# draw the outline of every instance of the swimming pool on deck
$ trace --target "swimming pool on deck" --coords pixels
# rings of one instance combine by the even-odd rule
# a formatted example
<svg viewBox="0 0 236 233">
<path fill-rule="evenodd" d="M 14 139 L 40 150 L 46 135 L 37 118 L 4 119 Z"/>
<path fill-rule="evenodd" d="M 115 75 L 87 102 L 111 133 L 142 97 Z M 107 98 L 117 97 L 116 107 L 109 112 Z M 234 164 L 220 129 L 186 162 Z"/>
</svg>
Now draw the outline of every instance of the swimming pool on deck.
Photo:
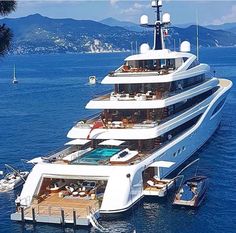
<svg viewBox="0 0 236 233">
<path fill-rule="evenodd" d="M 87 164 L 96 165 L 106 161 L 112 157 L 112 156 L 116 154 L 121 150 L 117 148 L 98 148 L 96 149 L 91 151 L 87 153 L 81 157 L 73 161 L 72 164 Z"/>
</svg>

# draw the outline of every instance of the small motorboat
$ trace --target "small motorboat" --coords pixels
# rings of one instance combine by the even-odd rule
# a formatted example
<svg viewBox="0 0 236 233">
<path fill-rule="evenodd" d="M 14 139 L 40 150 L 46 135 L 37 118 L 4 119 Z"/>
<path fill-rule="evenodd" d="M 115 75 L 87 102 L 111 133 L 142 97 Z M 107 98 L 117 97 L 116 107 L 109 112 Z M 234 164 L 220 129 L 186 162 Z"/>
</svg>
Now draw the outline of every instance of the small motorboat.
<svg viewBox="0 0 236 233">
<path fill-rule="evenodd" d="M 6 174 L 0 181 L 0 192 L 7 192 L 15 189 L 23 184 L 29 173 L 28 171 L 19 171 L 15 169 L 9 165 L 5 164 L 6 167 L 12 170 L 12 171 Z"/>
<path fill-rule="evenodd" d="M 96 76 L 90 76 L 89 79 L 89 84 L 93 85 L 96 84 Z"/>
<path fill-rule="evenodd" d="M 173 203 L 175 205 L 180 205 L 184 206 L 197 207 L 200 205 L 204 198 L 205 197 L 208 185 L 208 178 L 205 176 L 196 176 L 192 178 L 185 181 L 180 187 L 175 195 Z"/>
</svg>

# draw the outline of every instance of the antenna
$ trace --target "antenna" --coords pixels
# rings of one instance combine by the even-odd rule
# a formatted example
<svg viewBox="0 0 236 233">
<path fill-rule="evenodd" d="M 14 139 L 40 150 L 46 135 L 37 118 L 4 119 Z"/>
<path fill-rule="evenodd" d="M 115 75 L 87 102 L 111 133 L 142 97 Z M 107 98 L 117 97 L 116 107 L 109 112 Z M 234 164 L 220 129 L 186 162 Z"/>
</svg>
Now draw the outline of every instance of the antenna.
<svg viewBox="0 0 236 233">
<path fill-rule="evenodd" d="M 179 38 L 179 50 L 181 45 L 182 41 L 181 43 L 181 38 Z"/>
<path fill-rule="evenodd" d="M 196 40 L 197 38 L 196 45 L 196 50 L 197 56 L 197 60 L 199 60 L 199 23 L 198 16 L 198 12 L 196 9 L 196 31 L 197 35 L 195 36 L 197 36 Z"/>
<path fill-rule="evenodd" d="M 16 72 L 15 65 L 14 63 L 13 76 L 14 80 L 16 77 Z"/>
</svg>

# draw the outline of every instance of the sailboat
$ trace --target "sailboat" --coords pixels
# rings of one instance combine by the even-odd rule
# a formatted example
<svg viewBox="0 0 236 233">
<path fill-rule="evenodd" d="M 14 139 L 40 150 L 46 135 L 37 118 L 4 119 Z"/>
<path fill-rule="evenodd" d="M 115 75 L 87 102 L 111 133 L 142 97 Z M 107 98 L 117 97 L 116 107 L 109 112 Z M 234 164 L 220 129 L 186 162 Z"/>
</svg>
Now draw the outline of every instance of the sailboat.
<svg viewBox="0 0 236 233">
<path fill-rule="evenodd" d="M 13 77 L 12 83 L 14 84 L 18 84 L 18 80 L 16 78 L 16 71 L 15 66 L 14 64 Z"/>
</svg>

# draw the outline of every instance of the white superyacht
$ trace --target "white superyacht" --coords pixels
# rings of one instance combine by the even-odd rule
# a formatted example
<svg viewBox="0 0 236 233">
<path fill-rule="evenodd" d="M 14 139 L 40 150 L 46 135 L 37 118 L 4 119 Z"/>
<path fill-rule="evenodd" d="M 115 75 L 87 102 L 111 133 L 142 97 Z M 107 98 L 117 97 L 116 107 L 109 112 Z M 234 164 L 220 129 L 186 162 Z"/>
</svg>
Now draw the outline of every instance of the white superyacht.
<svg viewBox="0 0 236 233">
<path fill-rule="evenodd" d="M 102 80 L 102 84 L 114 85 L 114 90 L 109 94 L 93 99 L 87 104 L 86 109 L 100 109 L 100 114 L 85 121 L 80 121 L 69 131 L 67 136 L 71 139 L 65 149 L 47 158 L 38 158 L 37 163 L 32 170 L 27 179 L 20 196 L 17 211 L 11 215 L 12 220 L 42 222 L 63 224 L 70 223 L 77 225 L 87 225 L 91 223 L 95 223 L 100 214 L 109 214 L 122 212 L 127 210 L 146 195 L 152 195 L 163 196 L 169 184 L 166 177 L 183 163 L 207 141 L 218 127 L 222 117 L 222 111 L 227 96 L 232 85 L 231 81 L 214 77 L 210 74 L 210 66 L 199 62 L 197 57 L 190 53 L 190 45 L 186 40 L 181 44 L 179 52 L 166 49 L 164 35 L 170 22 L 170 14 L 163 14 L 162 20 L 160 10 L 163 2 L 154 0 L 151 6 L 157 10 L 156 21 L 153 25 L 148 24 L 148 16 L 141 16 L 141 26 L 154 27 L 154 45 L 152 50 L 147 44 L 141 45 L 140 54 L 132 55 L 126 58 L 123 65 L 116 70 L 110 73 Z"/>
</svg>

